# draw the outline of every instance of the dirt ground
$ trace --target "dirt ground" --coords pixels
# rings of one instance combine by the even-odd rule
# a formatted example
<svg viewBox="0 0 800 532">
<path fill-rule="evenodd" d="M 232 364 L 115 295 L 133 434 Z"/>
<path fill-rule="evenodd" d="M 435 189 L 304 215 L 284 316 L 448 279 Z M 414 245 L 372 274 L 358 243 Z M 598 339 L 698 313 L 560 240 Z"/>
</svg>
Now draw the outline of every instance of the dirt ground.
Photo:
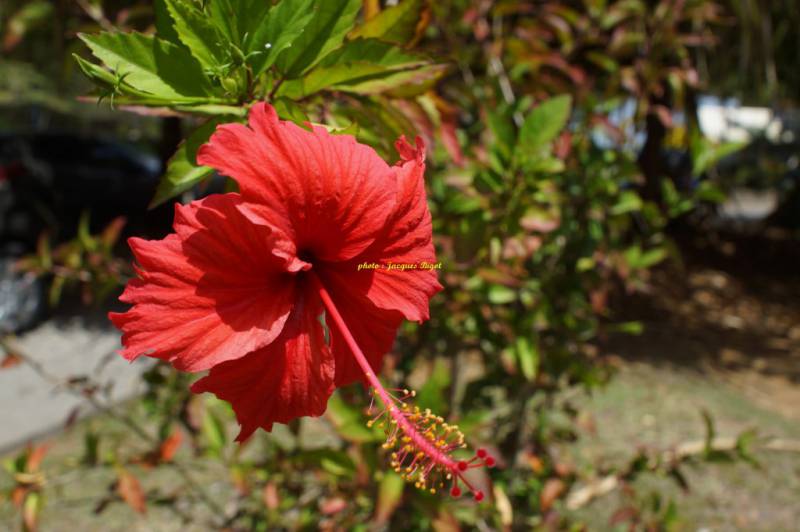
<svg viewBox="0 0 800 532">
<path fill-rule="evenodd" d="M 673 263 L 653 274 L 648 293 L 625 297 L 622 318 L 642 321 L 644 332 L 638 336 L 615 335 L 603 341 L 601 350 L 619 370 L 609 386 L 586 401 L 592 422 L 576 453 L 584 459 L 621 463 L 630 457 L 632 447 L 664 449 L 704 438 L 703 410 L 713 418 L 717 436 L 735 437 L 751 429 L 761 438 L 778 438 L 800 443 L 800 246 L 780 233 L 730 237 L 696 237 L 682 241 L 682 263 Z M 800 523 L 800 445 L 790 452 L 756 451 L 757 466 L 748 463 L 692 464 L 685 472 L 690 490 L 683 491 L 670 479 L 645 479 L 635 482 L 639 495 L 655 490 L 677 503 L 679 530 L 733 530 L 796 531 Z M 616 490 L 575 513 L 595 530 L 614 530 L 610 522 L 615 511 L 626 504 L 625 490 Z"/>
<path fill-rule="evenodd" d="M 800 242 L 778 232 L 768 232 L 748 237 L 696 237 L 682 243 L 683 266 L 671 265 L 653 275 L 650 293 L 631 298 L 626 304 L 627 314 L 645 324 L 645 334 L 638 337 L 617 337 L 607 343 L 608 352 L 616 352 L 625 360 L 645 361 L 657 366 L 671 365 L 700 372 L 731 385 L 758 405 L 800 422 Z"/>
</svg>

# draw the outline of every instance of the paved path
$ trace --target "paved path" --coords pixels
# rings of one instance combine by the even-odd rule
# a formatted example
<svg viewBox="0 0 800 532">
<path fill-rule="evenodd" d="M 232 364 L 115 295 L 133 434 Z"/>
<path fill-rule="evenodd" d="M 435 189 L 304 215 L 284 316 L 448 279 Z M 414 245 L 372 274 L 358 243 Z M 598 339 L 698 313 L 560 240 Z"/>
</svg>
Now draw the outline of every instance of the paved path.
<svg viewBox="0 0 800 532">
<path fill-rule="evenodd" d="M 119 334 L 101 317 L 90 319 L 73 316 L 47 321 L 16 339 L 16 343 L 23 352 L 41 364 L 50 374 L 62 379 L 84 375 L 92 375 L 102 383 L 112 385 L 111 396 L 113 400 L 122 400 L 141 391 L 142 382 L 139 377 L 149 364 L 145 360 L 131 364 L 114 353 L 119 347 Z M 45 380 L 25 363 L 0 371 L 0 453 L 30 440 L 60 429 L 75 408 L 81 405 L 80 412 L 82 416 L 90 412 L 88 405 L 56 383 Z"/>
</svg>

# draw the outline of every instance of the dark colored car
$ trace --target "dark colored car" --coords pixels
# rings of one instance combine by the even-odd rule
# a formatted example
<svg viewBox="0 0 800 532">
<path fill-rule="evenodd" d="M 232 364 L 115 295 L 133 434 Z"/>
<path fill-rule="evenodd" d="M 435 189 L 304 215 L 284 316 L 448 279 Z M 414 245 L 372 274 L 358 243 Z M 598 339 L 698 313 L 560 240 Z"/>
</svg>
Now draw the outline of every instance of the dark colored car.
<svg viewBox="0 0 800 532">
<path fill-rule="evenodd" d="M 25 134 L 0 134 L 0 333 L 15 331 L 31 326 L 42 311 L 42 288 L 36 280 L 15 271 L 13 265 L 20 256 L 33 252 L 40 234 L 47 230 L 54 244 L 74 237 L 80 217 L 85 212 L 90 213 L 93 230 L 99 230 L 115 217 L 126 216 L 133 225 L 147 224 L 168 229 L 172 209 L 165 207 L 156 212 L 146 211 L 163 169 L 159 158 L 131 145 L 120 142 L 55 133 Z M 157 233 L 159 229 L 144 232 Z"/>
</svg>

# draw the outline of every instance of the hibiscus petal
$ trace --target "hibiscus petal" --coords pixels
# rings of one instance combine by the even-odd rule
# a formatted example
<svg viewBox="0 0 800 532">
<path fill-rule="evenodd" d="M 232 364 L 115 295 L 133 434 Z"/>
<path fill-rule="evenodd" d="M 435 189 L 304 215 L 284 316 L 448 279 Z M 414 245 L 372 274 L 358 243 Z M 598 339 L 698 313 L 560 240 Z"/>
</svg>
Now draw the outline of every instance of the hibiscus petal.
<svg viewBox="0 0 800 532">
<path fill-rule="evenodd" d="M 388 263 L 422 265 L 423 262 L 432 265 L 437 262 L 433 245 L 431 217 L 426 200 L 424 184 L 424 145 L 421 138 L 417 138 L 415 149 L 402 137 L 396 144 L 402 159 L 394 168 L 398 186 L 396 207 L 387 221 L 383 232 L 370 247 L 361 254 L 348 262 L 332 266 L 329 270 L 339 284 L 349 286 L 351 292 L 363 293 L 379 309 L 400 311 L 408 320 L 423 321 L 429 319 L 429 299 L 443 288 L 438 281 L 437 271 L 433 269 L 397 270 L 380 269 L 359 271 L 358 266 L 361 262 L 384 264 Z"/>
<path fill-rule="evenodd" d="M 210 392 L 231 404 L 241 426 L 241 431 L 236 440 L 244 442 L 259 426 L 270 432 L 274 423 L 286 423 L 300 416 L 321 416 L 324 412 L 329 398 L 334 388 L 334 362 L 330 349 L 325 342 L 323 329 L 318 319 L 322 312 L 322 305 L 318 299 L 305 295 L 297 304 L 282 333 L 273 343 L 238 360 L 223 363 L 212 368 L 207 376 L 195 383 L 192 387 L 194 393 Z"/>
<path fill-rule="evenodd" d="M 309 131 L 289 122 L 279 120 L 273 108 L 261 102 L 251 107 L 248 127 L 238 124 L 219 125 L 208 143 L 200 148 L 197 159 L 200 164 L 211 166 L 236 180 L 245 200 L 261 207 L 248 211 L 254 216 L 260 216 L 265 223 L 283 231 L 296 243 L 298 249 L 322 260 L 341 261 L 354 257 L 373 243 L 395 206 L 396 179 L 391 168 L 369 147 L 358 143 L 349 135 L 331 135 L 323 127 L 314 127 Z"/>
<path fill-rule="evenodd" d="M 330 274 L 331 269 L 327 268 L 320 272 L 321 281 L 329 293 L 344 321 L 375 373 L 380 372 L 384 354 L 391 350 L 395 339 L 397 330 L 403 320 L 403 315 L 395 310 L 386 310 L 378 308 L 366 297 L 365 293 L 356 291 L 349 283 L 348 276 Z M 336 361 L 336 386 L 342 386 L 358 381 L 367 382 L 364 374 L 336 325 L 327 316 L 326 321 L 331 337 L 331 348 Z"/>
<path fill-rule="evenodd" d="M 134 306 L 125 313 L 112 313 L 108 316 L 123 333 L 123 356 L 130 360 L 145 355 L 169 361 L 179 370 L 202 371 L 222 362 L 239 358 L 270 343 L 279 335 L 290 312 L 295 291 L 294 276 L 286 272 L 286 259 L 273 254 L 270 250 L 286 248 L 277 234 L 265 226 L 252 224 L 236 207 L 241 201 L 239 194 L 216 195 L 176 208 L 175 233 L 160 241 L 129 240 L 139 265 L 137 278 L 130 281 L 120 300 Z"/>
</svg>

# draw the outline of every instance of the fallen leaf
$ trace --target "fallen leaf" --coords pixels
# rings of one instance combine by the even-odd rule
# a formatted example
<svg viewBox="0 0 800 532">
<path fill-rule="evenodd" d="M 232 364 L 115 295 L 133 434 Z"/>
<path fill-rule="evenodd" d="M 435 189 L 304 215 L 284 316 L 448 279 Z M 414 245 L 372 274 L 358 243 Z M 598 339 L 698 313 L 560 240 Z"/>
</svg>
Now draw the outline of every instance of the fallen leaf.
<svg viewBox="0 0 800 532">
<path fill-rule="evenodd" d="M 183 433 L 177 428 L 173 430 L 170 436 L 165 439 L 161 444 L 159 451 L 159 457 L 162 462 L 168 462 L 172 461 L 183 440 Z"/>
<path fill-rule="evenodd" d="M 141 514 L 146 514 L 146 504 L 144 494 L 137 478 L 125 469 L 119 471 L 117 487 L 117 491 L 120 496 L 132 509 Z"/>
<path fill-rule="evenodd" d="M 277 487 L 274 483 L 270 482 L 265 485 L 263 490 L 262 497 L 265 505 L 268 509 L 273 510 L 278 509 L 280 502 L 280 500 L 278 492 Z"/>
<path fill-rule="evenodd" d="M 21 364 L 22 360 L 19 356 L 13 353 L 7 353 L 0 363 L 0 369 L 8 369 L 12 368 Z"/>
<path fill-rule="evenodd" d="M 566 486 L 563 481 L 557 478 L 552 478 L 547 480 L 540 495 L 540 508 L 542 512 L 547 512 L 564 491 Z"/>
</svg>

